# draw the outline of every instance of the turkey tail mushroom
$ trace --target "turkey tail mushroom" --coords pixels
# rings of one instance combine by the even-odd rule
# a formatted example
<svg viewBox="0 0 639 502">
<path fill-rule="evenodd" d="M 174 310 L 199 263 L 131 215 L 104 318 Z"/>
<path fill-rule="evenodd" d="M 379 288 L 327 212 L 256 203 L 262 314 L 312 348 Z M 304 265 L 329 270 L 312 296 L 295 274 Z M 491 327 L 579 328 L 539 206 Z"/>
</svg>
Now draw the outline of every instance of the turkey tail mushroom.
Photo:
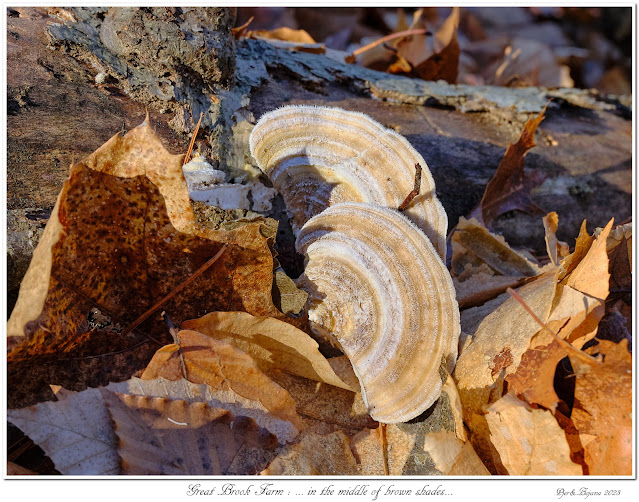
<svg viewBox="0 0 639 502">
<path fill-rule="evenodd" d="M 446 248 L 447 216 L 436 196 L 433 178 L 423 158 L 403 136 L 383 126 L 365 114 L 335 108 L 308 106 L 288 106 L 263 114 L 250 135 L 250 150 L 258 165 L 267 175 L 283 197 L 296 235 L 306 221 L 331 205 L 342 202 L 364 202 L 397 209 L 414 187 L 416 163 L 420 165 L 423 171 L 419 193 L 403 213 L 428 236 L 441 257 L 445 257 Z"/>
<path fill-rule="evenodd" d="M 434 403 L 440 394 L 442 385 L 440 367 L 443 361 L 450 373 L 454 367 L 460 330 L 459 312 L 452 280 L 443 262 L 424 233 L 396 210 L 363 203 L 338 203 L 311 218 L 300 230 L 296 243 L 297 250 L 306 255 L 306 268 L 298 283 L 309 293 L 308 306 L 312 329 L 341 348 L 349 358 L 360 382 L 362 392 L 372 418 L 383 423 L 405 422 L 418 416 Z"/>
</svg>

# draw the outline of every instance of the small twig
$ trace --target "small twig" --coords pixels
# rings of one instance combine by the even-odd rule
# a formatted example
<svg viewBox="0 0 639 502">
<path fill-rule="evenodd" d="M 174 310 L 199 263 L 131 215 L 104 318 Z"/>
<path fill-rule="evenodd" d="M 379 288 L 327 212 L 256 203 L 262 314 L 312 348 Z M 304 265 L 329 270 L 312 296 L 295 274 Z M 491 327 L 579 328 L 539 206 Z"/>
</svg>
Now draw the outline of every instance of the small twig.
<svg viewBox="0 0 639 502">
<path fill-rule="evenodd" d="M 350 57 L 353 58 L 379 45 L 394 39 L 402 37 L 414 35 L 426 34 L 429 32 L 425 29 L 413 29 L 391 34 L 383 37 L 366 45 L 355 50 L 351 53 Z"/>
<path fill-rule="evenodd" d="M 194 131 L 191 141 L 184 160 L 183 164 L 185 164 L 189 162 L 191 153 L 193 149 L 194 145 L 200 126 L 204 113 L 205 112 L 201 112 L 200 116 Z"/>
<path fill-rule="evenodd" d="M 229 245 L 225 243 L 222 248 L 210 259 L 186 280 L 175 288 L 169 293 L 141 315 L 138 319 L 128 326 L 121 334 L 123 336 L 127 334 L 141 324 L 156 311 L 167 301 L 171 299 L 205 271 L 222 255 Z"/>
<path fill-rule="evenodd" d="M 186 367 L 184 358 L 178 336 L 179 330 L 174 324 L 164 310 L 161 314 L 173 339 L 175 344 L 178 348 L 178 352 L 180 359 L 183 375 L 186 380 L 188 380 Z"/>
<path fill-rule="evenodd" d="M 521 304 L 524 308 L 542 328 L 552 335 L 564 349 L 568 354 L 569 352 L 588 364 L 602 364 L 597 359 L 574 347 L 551 330 L 532 310 L 525 302 L 521 296 L 509 287 L 506 291 Z"/>
<path fill-rule="evenodd" d="M 412 191 L 408 195 L 404 201 L 398 208 L 399 211 L 404 211 L 409 205 L 412 201 L 420 192 L 421 180 L 422 169 L 419 163 L 416 163 L 415 166 L 416 171 L 415 176 L 414 187 Z"/>
<path fill-rule="evenodd" d="M 388 454 L 388 450 L 386 430 L 386 424 L 380 423 L 378 427 L 378 432 L 380 440 L 382 452 L 383 459 L 384 475 L 388 476 L 389 474 Z"/>
</svg>

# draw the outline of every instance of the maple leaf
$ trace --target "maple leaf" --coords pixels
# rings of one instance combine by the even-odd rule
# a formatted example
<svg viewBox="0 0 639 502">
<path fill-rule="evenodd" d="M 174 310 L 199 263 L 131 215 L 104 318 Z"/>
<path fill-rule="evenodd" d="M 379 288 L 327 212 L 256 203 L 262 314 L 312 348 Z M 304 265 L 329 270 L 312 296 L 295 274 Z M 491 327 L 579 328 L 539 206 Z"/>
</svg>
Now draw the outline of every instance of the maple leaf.
<svg viewBox="0 0 639 502">
<path fill-rule="evenodd" d="M 136 330 L 125 329 L 151 307 L 182 285 L 226 245 L 226 249 L 216 262 L 162 306 L 178 321 L 195 317 L 201 312 L 211 310 L 245 310 L 253 314 L 284 318 L 272 303 L 273 257 L 260 222 L 250 222 L 229 231 L 203 229 L 196 224 L 182 170 L 182 155 L 171 155 L 146 121 L 124 135 L 116 135 L 82 162 L 73 165 L 22 283 L 18 300 L 7 326 L 8 343 L 9 403 L 14 407 L 50 398 L 46 382 L 52 381 L 69 387 L 106 385 L 110 381 L 126 380 L 135 371 L 144 367 L 156 349 L 154 339 L 166 340 L 168 335 L 158 312 Z M 91 313 L 96 310 L 110 319 L 110 327 L 90 326 Z"/>
<path fill-rule="evenodd" d="M 527 212 L 544 212 L 533 201 L 529 193 L 530 189 L 537 180 L 533 180 L 524 174 L 524 158 L 526 153 L 535 146 L 534 135 L 537 128 L 543 119 L 547 106 L 547 104 L 537 117 L 529 119 L 526 123 L 518 141 L 509 146 L 493 177 L 488 183 L 482 198 L 477 207 L 472 211 L 470 216 L 476 218 L 489 229 L 497 216 L 513 210 L 519 210 Z"/>
</svg>

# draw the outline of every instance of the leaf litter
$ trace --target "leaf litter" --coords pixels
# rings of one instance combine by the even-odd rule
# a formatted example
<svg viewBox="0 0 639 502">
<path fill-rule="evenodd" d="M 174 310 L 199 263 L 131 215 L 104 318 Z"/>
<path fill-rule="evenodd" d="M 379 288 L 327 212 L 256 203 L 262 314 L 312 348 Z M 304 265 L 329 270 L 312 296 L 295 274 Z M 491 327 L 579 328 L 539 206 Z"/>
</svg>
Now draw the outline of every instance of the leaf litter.
<svg viewBox="0 0 639 502">
<path fill-rule="evenodd" d="M 536 211 L 523 170 L 523 160 L 544 112 L 527 123 L 519 141 L 510 147 L 471 220 L 462 219 L 451 235 L 453 274 L 461 306 L 462 333 L 458 363 L 433 408 L 408 424 L 381 425 L 371 419 L 347 357 L 326 358 L 308 332 L 304 316 L 292 319 L 277 309 L 272 299 L 276 263 L 272 250 L 274 233 L 262 218 L 211 230 L 196 222 L 180 168 L 184 156 L 168 154 L 147 122 L 125 135 L 118 135 L 71 170 L 24 281 L 18 303 L 9 323 L 9 419 L 45 450 L 61 474 L 337 474 L 560 475 L 587 474 L 616 475 L 631 473 L 632 450 L 630 320 L 627 302 L 632 270 L 632 225 L 608 226 L 589 235 L 584 222 L 572 253 L 556 237 L 559 216 L 550 212 L 543 220 L 550 263 L 543 267 L 490 231 L 492 220 L 511 209 Z M 182 329 L 167 330 L 159 313 L 167 311 Z M 504 291 L 515 287 L 524 305 Z"/>
</svg>

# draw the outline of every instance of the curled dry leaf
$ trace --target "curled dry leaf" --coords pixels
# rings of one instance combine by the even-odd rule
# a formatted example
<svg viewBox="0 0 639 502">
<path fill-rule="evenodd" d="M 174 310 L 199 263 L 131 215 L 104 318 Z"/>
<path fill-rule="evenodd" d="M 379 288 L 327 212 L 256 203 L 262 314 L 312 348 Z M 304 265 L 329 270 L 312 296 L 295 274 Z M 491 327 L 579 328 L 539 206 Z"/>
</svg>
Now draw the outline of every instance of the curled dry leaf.
<svg viewBox="0 0 639 502">
<path fill-rule="evenodd" d="M 103 396 L 118 439 L 118 449 L 123 474 L 142 475 L 148 474 L 189 475 L 257 474 L 272 460 L 279 445 L 276 437 L 260 427 L 250 418 L 233 416 L 229 411 L 209 407 L 206 403 L 171 400 L 166 398 L 128 395 L 102 390 Z"/>
<path fill-rule="evenodd" d="M 286 106 L 263 115 L 251 132 L 250 141 L 251 154 L 284 198 L 295 234 L 306 221 L 331 205 L 342 202 L 366 202 L 397 209 L 414 187 L 416 163 L 422 167 L 421 192 L 403 213 L 425 232 L 443 259 L 446 251 L 447 216 L 436 195 L 434 181 L 425 161 L 404 137 L 378 123 L 367 115 L 337 108 L 306 106 Z"/>
<path fill-rule="evenodd" d="M 281 27 L 271 30 L 254 30 L 246 32 L 245 37 L 260 40 L 265 40 L 276 47 L 284 49 L 313 53 L 314 54 L 324 54 L 326 51 L 325 45 L 317 42 L 303 29 L 296 30 L 286 27 Z"/>
<path fill-rule="evenodd" d="M 248 354 L 254 359 L 258 367 L 265 373 L 272 369 L 278 369 L 313 380 L 350 390 L 355 390 L 337 376 L 324 356 L 319 352 L 317 342 L 304 332 L 285 322 L 270 317 L 256 317 L 244 312 L 212 312 L 198 319 L 182 322 L 182 328 L 196 331 L 216 339 L 230 344 Z"/>
<path fill-rule="evenodd" d="M 114 337 L 113 329 L 90 329 L 89 320 L 91 310 L 96 308 L 122 330 L 186 280 L 226 244 L 230 244 L 217 262 L 163 306 L 177 321 L 198 316 L 198 312 L 214 309 L 245 310 L 253 314 L 283 317 L 272 304 L 271 293 L 273 261 L 267 238 L 262 235 L 263 223 L 247 223 L 231 231 L 204 230 L 196 225 L 182 171 L 182 156 L 169 154 L 147 121 L 124 135 L 116 135 L 82 162 L 73 165 L 22 284 L 18 300 L 7 326 L 10 393 L 8 398 L 14 407 L 30 399 L 45 399 L 49 390 L 36 382 L 53 381 L 67 385 L 105 386 L 110 380 L 123 380 L 144 366 L 156 348 L 149 344 L 150 337 L 166 339 L 166 331 L 158 313 L 145 322 L 140 330 Z M 40 365 L 36 361 L 53 354 L 59 356 Z"/>
<path fill-rule="evenodd" d="M 459 331 L 459 314 L 450 275 L 433 247 L 424 234 L 397 211 L 362 203 L 340 203 L 326 209 L 306 223 L 297 237 L 296 248 L 306 255 L 307 266 L 298 283 L 309 293 L 309 317 L 311 328 L 340 347 L 348 357 L 360 382 L 363 396 L 373 419 L 387 423 L 405 422 L 421 414 L 439 397 L 442 384 L 440 369 L 442 362 L 450 371 L 454 365 Z"/>
<path fill-rule="evenodd" d="M 279 454 L 261 474 L 268 475 L 357 475 L 357 465 L 349 446 L 348 437 L 340 431 L 325 435 L 318 434 L 309 430 L 307 433 L 302 433 L 298 443 L 291 445 L 286 445 Z"/>
<path fill-rule="evenodd" d="M 468 219 L 461 217 L 451 236 L 452 256 L 452 269 L 455 274 L 461 274 L 467 264 L 477 266 L 484 263 L 497 273 L 505 276 L 520 277 L 526 277 L 537 276 L 540 272 L 540 268 L 524 256 L 511 248 L 502 236 L 492 233 L 475 218 Z"/>
<path fill-rule="evenodd" d="M 478 206 L 472 211 L 471 216 L 476 218 L 489 229 L 495 218 L 508 211 L 517 210 L 528 212 L 543 212 L 534 202 L 529 193 L 534 181 L 524 175 L 524 158 L 529 149 L 535 146 L 534 135 L 538 126 L 543 119 L 546 108 L 545 106 L 541 113 L 536 117 L 529 119 L 526 123 L 518 141 L 510 145 L 491 180 L 487 184 L 484 194 Z"/>
<path fill-rule="evenodd" d="M 556 212 L 550 212 L 542 219 L 544 226 L 547 251 L 552 263 L 556 266 L 560 266 L 560 259 L 563 258 L 569 254 L 569 248 L 567 244 L 558 240 L 556 236 L 556 233 L 558 229 L 558 216 Z"/>
<path fill-rule="evenodd" d="M 157 351 L 142 375 L 142 379 L 153 379 L 161 377 L 171 380 L 178 380 L 186 376 L 187 380 L 197 384 L 205 384 L 214 389 L 232 391 L 247 399 L 258 401 L 276 417 L 290 422 L 299 432 L 305 427 L 295 410 L 295 403 L 288 392 L 274 382 L 263 373 L 249 355 L 227 343 L 222 342 L 195 331 L 183 330 L 176 334 L 180 345 L 168 345 Z"/>
<path fill-rule="evenodd" d="M 501 474 L 551 476 L 582 475 L 582 467 L 572 462 L 570 458 L 570 449 L 563 431 L 549 410 L 533 409 L 509 393 L 488 407 L 486 419 L 490 428 L 490 438 L 499 455 L 501 463 L 506 470 Z"/>
<path fill-rule="evenodd" d="M 459 23 L 460 7 L 453 7 L 452 12 L 434 36 L 429 33 L 400 40 L 396 45 L 397 53 L 397 61 L 389 67 L 388 72 L 397 73 L 424 80 L 431 81 L 444 80 L 450 84 L 455 84 L 458 77 L 460 49 L 457 37 L 457 31 Z M 410 29 L 426 28 L 426 24 L 420 19 L 416 19 Z"/>
<path fill-rule="evenodd" d="M 490 232 L 474 218 L 468 219 L 461 217 L 451 236 L 452 257 L 451 262 L 451 268 L 454 275 L 453 279 L 460 307 L 464 308 L 479 305 L 501 294 L 509 287 L 518 287 L 529 279 L 540 274 L 541 269 L 521 254 L 511 248 L 505 241 L 503 237 Z"/>
</svg>

